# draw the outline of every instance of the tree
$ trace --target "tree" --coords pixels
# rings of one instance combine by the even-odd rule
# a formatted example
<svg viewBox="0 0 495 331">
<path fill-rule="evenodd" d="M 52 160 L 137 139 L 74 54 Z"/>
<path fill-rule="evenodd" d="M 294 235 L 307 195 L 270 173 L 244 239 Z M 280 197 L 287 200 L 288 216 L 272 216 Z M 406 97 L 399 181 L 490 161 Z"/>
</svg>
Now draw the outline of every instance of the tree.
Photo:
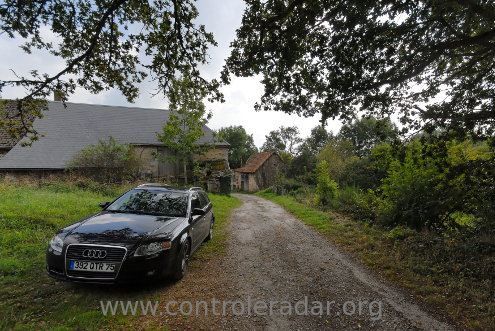
<svg viewBox="0 0 495 331">
<path fill-rule="evenodd" d="M 299 130 L 296 126 L 288 127 L 281 126 L 278 130 L 272 130 L 269 134 L 265 136 L 266 140 L 261 149 L 266 152 L 269 151 L 286 152 L 294 156 L 296 149 L 297 145 L 302 142 L 302 140 L 299 135 Z"/>
<path fill-rule="evenodd" d="M 242 167 L 248 159 L 250 155 L 257 153 L 257 148 L 254 144 L 253 136 L 246 133 L 245 129 L 241 126 L 230 126 L 221 128 L 218 132 L 219 138 L 229 143 L 230 145 L 229 155 L 229 159 L 230 167 L 234 169 Z"/>
<path fill-rule="evenodd" d="M 139 169 L 139 161 L 135 154 L 133 146 L 128 144 L 118 144 L 113 137 L 109 137 L 108 142 L 100 139 L 97 145 L 91 145 L 79 151 L 73 159 L 69 162 L 68 168 L 76 171 L 86 176 L 101 182 L 109 182 L 122 181 L 123 179 L 135 177 L 138 173 Z"/>
<path fill-rule="evenodd" d="M 321 124 L 312 129 L 309 137 L 305 138 L 303 142 L 297 147 L 297 155 L 291 160 L 288 171 L 288 176 L 294 178 L 301 180 L 309 184 L 315 184 L 315 179 L 314 170 L 316 167 L 317 161 L 317 156 L 332 138 L 332 133 L 327 131 Z"/>
<path fill-rule="evenodd" d="M 330 140 L 323 150 L 319 153 L 317 157 L 319 161 L 326 161 L 329 173 L 331 178 L 338 181 L 346 168 L 350 163 L 354 162 L 359 159 L 354 153 L 354 149 L 352 143 L 348 140 L 335 138 Z"/>
<path fill-rule="evenodd" d="M 338 191 L 338 184 L 330 178 L 328 166 L 327 162 L 324 160 L 318 163 L 316 168 L 317 174 L 317 184 L 315 194 L 315 201 L 317 205 L 325 206 L 332 202 L 336 198 Z"/>
<path fill-rule="evenodd" d="M 169 108 L 170 114 L 161 134 L 157 134 L 158 139 L 176 155 L 167 157 L 167 160 L 173 162 L 178 161 L 182 163 L 184 172 L 185 184 L 188 184 L 187 171 L 187 166 L 192 160 L 193 154 L 202 154 L 212 147 L 210 144 L 202 144 L 198 141 L 204 134 L 202 129 L 211 116 L 211 112 L 207 114 L 203 100 L 206 95 L 206 90 L 195 88 L 194 84 L 187 75 L 177 79 L 172 79 L 172 87 L 170 93 L 168 94 L 170 103 Z"/>
<path fill-rule="evenodd" d="M 339 132 L 339 137 L 350 141 L 353 145 L 355 154 L 361 157 L 369 155 L 373 147 L 379 143 L 384 142 L 389 142 L 397 139 L 398 133 L 397 127 L 388 119 L 377 119 L 373 117 L 364 117 L 351 123 L 345 124 L 342 127 Z"/>
<path fill-rule="evenodd" d="M 142 1 L 134 0 L 77 1 L 63 0 L 32 1 L 8 0 L 0 4 L 0 31 L 4 36 L 25 40 L 21 47 L 26 54 L 38 49 L 62 59 L 65 63 L 57 73 L 45 73 L 34 67 L 28 76 L 20 76 L 15 73 L 15 79 L 0 80 L 0 95 L 5 87 L 18 86 L 25 88 L 26 96 L 17 100 L 17 114 L 1 122 L 0 126 L 5 128 L 14 135 L 27 135 L 34 141 L 40 136 L 32 127 L 29 114 L 39 118 L 47 107 L 42 100 L 55 91 L 66 98 L 75 91 L 76 87 L 81 87 L 93 93 L 116 88 L 131 102 L 139 95 L 138 83 L 149 77 L 157 83 L 157 93 L 169 92 L 173 78 L 179 73 L 189 72 L 190 83 L 208 92 L 213 99 L 220 100 L 217 81 L 206 81 L 199 73 L 199 66 L 207 62 L 207 48 L 216 44 L 212 34 L 207 32 L 204 27 L 195 23 L 198 13 L 193 1 L 163 0 Z M 55 37 L 48 37 L 43 32 L 48 27 Z"/>
<path fill-rule="evenodd" d="M 455 129 L 459 134 L 466 133 L 488 135 L 494 132 L 495 104 L 493 93 L 495 86 L 495 6 L 492 1 L 456 0 L 434 1 L 413 0 L 367 1 L 324 0 L 320 1 L 294 0 L 287 1 L 269 0 L 252 0 L 247 3 L 243 18 L 222 76 L 227 83 L 231 74 L 238 76 L 263 75 L 264 93 L 256 109 L 275 110 L 307 116 L 321 114 L 323 121 L 333 117 L 351 121 L 359 109 L 370 115 L 389 115 L 398 111 L 403 123 L 414 129 L 422 128 L 431 131 L 437 128 Z"/>
<path fill-rule="evenodd" d="M 300 154 L 304 150 L 306 150 L 313 155 L 317 155 L 327 144 L 333 137 L 332 133 L 327 131 L 324 126 L 319 125 L 311 129 L 310 136 L 306 138 L 298 148 Z"/>
</svg>

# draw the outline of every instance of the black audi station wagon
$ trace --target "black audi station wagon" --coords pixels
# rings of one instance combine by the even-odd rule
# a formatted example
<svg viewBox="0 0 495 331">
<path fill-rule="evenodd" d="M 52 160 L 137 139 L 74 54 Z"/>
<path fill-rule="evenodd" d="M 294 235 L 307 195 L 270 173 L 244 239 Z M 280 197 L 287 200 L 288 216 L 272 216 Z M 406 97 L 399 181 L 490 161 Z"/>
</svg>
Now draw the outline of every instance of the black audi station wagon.
<svg viewBox="0 0 495 331">
<path fill-rule="evenodd" d="M 125 193 L 114 201 L 101 203 L 102 211 L 80 220 L 60 230 L 50 241 L 46 256 L 46 268 L 48 275 L 56 279 L 83 282 L 106 283 L 141 281 L 146 279 L 168 277 L 179 281 L 185 274 L 189 257 L 204 241 L 212 238 L 214 223 L 213 207 L 206 194 L 201 188 L 180 188 L 159 184 L 143 184 Z"/>
</svg>

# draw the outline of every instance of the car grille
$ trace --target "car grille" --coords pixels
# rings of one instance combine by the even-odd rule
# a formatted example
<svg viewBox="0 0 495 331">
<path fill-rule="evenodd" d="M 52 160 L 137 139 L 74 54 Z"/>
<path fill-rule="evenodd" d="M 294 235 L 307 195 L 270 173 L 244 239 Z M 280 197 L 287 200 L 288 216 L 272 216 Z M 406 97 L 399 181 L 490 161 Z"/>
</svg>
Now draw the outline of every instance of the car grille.
<svg viewBox="0 0 495 331">
<path fill-rule="evenodd" d="M 122 247 L 114 246 L 82 245 L 84 244 L 72 244 L 67 248 L 66 255 L 66 266 L 67 276 L 75 278 L 90 280 L 112 280 L 116 278 L 126 254 L 126 249 Z M 83 271 L 77 270 L 69 270 L 70 262 L 72 260 L 82 260 L 87 261 L 89 260 L 97 262 L 116 262 L 116 271 L 114 272 Z M 102 250 L 106 251 L 106 256 L 103 258 L 96 258 L 84 257 L 83 253 L 86 249 L 95 250 Z"/>
<path fill-rule="evenodd" d="M 88 260 L 97 260 L 103 262 L 111 261 L 120 262 L 122 261 L 125 255 L 126 251 L 124 248 L 118 247 L 99 246 L 85 245 L 70 245 L 67 250 L 66 257 L 67 259 Z M 83 257 L 83 253 L 86 249 L 97 250 L 102 250 L 106 251 L 106 257 L 102 259 Z"/>
</svg>

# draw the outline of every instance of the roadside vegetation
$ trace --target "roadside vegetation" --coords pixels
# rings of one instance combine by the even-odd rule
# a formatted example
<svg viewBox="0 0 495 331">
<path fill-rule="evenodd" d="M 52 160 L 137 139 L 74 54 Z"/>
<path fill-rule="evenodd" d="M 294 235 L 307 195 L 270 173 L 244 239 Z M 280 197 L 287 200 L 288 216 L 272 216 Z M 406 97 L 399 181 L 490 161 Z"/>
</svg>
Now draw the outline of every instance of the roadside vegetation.
<svg viewBox="0 0 495 331">
<path fill-rule="evenodd" d="M 100 311 L 100 300 L 133 300 L 158 298 L 160 291 L 173 284 L 167 281 L 137 286 L 103 286 L 63 283 L 54 280 L 45 275 L 45 251 L 49 240 L 58 229 L 99 210 L 98 202 L 112 200 L 132 186 L 111 186 L 89 181 L 78 181 L 71 183 L 50 183 L 25 185 L 0 183 L 0 329 L 52 329 L 56 330 L 132 328 L 138 317 L 126 316 L 104 316 Z M 216 232 L 214 239 L 203 245 L 192 260 L 193 265 L 200 267 L 202 261 L 225 251 L 226 233 L 225 227 L 232 209 L 240 205 L 240 201 L 234 197 L 210 194 L 210 198 L 215 206 Z"/>
<path fill-rule="evenodd" d="M 280 204 L 343 247 L 352 251 L 367 264 L 389 278 L 410 289 L 435 307 L 475 329 L 487 329 L 495 324 L 495 216 L 494 211 L 495 145 L 493 139 L 477 139 L 467 136 L 463 138 L 450 136 L 449 132 L 436 131 L 417 135 L 404 139 L 391 121 L 366 117 L 344 125 L 336 135 L 319 126 L 291 152 L 283 143 L 269 147 L 283 155 L 287 165 L 279 174 L 275 186 L 258 194 Z M 277 130 L 267 136 L 267 142 L 277 136 Z"/>
</svg>

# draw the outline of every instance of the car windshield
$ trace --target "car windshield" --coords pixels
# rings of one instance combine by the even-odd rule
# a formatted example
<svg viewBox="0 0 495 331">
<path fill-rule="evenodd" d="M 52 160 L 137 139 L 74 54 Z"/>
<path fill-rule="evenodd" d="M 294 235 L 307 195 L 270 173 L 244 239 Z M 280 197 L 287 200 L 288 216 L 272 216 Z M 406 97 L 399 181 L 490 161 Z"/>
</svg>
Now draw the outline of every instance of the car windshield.
<svg viewBox="0 0 495 331">
<path fill-rule="evenodd" d="M 115 212 L 130 213 L 145 214 L 175 217 L 185 217 L 187 209 L 187 194 L 185 193 L 158 190 L 140 189 L 135 189 L 126 193 L 109 206 L 106 210 Z"/>
</svg>

